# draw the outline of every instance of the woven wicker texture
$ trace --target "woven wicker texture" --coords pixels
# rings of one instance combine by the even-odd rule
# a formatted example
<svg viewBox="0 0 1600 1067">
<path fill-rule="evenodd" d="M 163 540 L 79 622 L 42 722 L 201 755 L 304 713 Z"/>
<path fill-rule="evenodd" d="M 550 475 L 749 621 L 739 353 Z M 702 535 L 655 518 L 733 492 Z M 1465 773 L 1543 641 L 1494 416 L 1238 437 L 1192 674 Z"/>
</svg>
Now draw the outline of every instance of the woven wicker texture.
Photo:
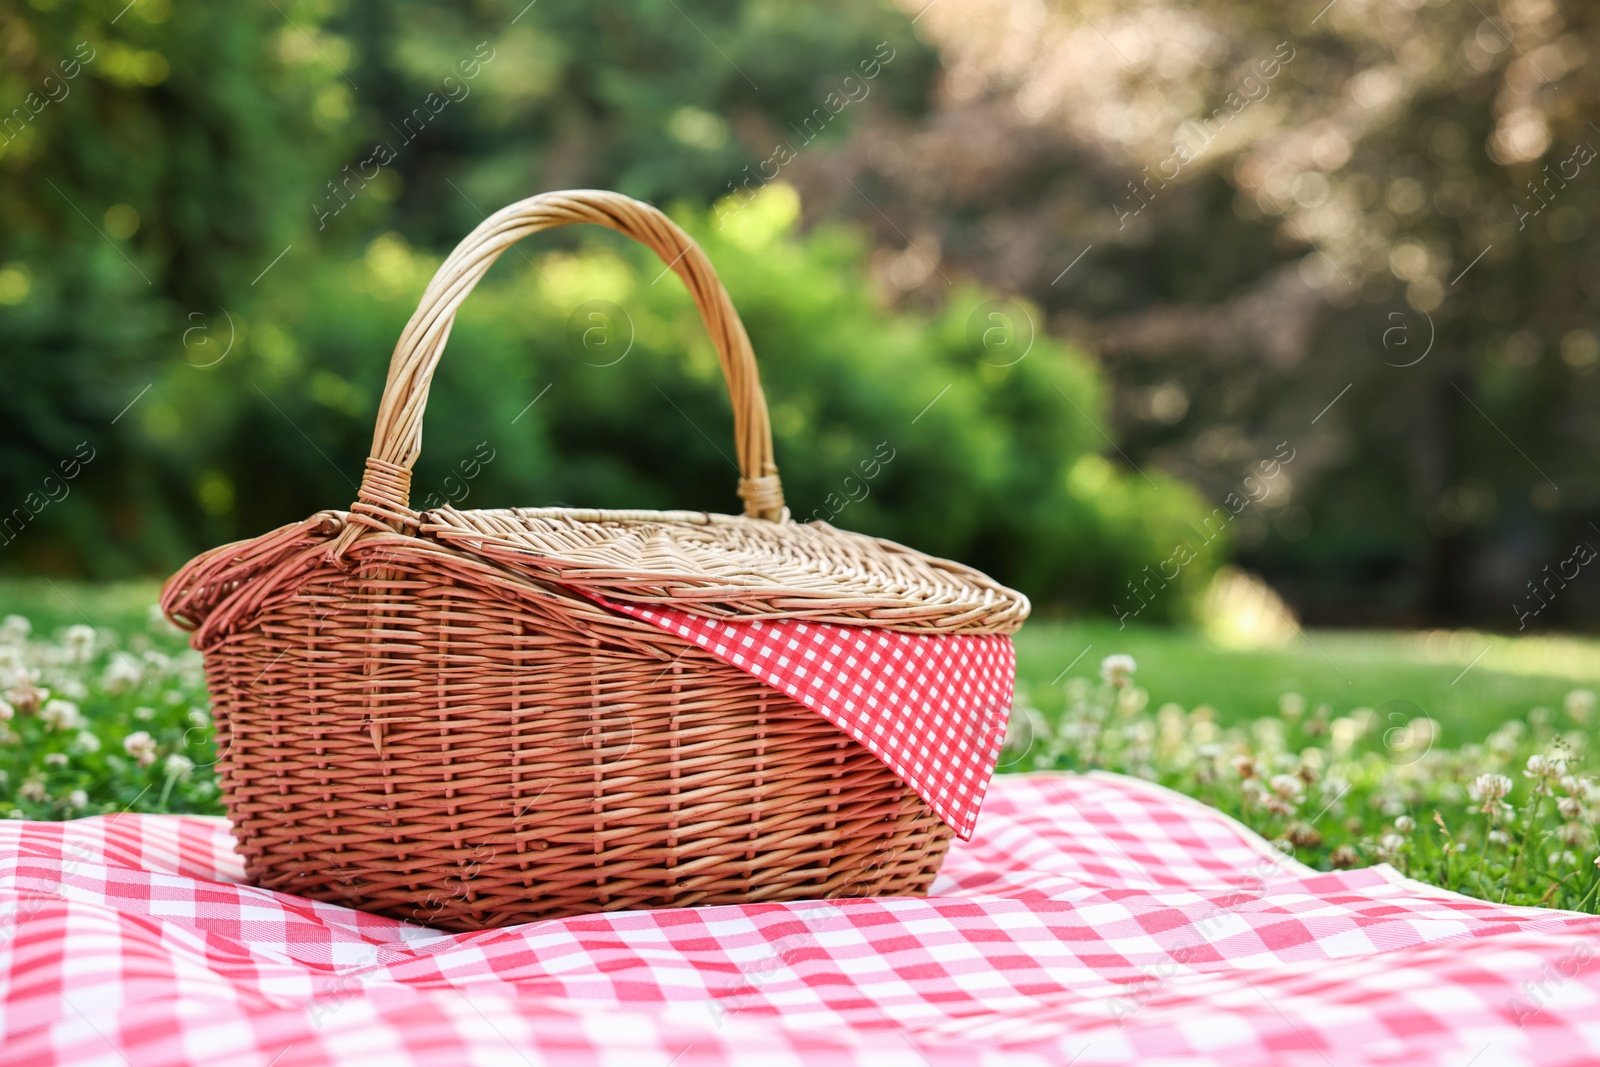
<svg viewBox="0 0 1600 1067">
<path fill-rule="evenodd" d="M 874 625 L 915 632 L 1015 632 L 1029 611 L 1026 599 L 969 567 L 919 554 L 894 543 L 839 530 L 821 522 L 798 524 L 708 514 L 537 509 L 460 511 L 444 507 L 421 518 L 422 534 L 535 576 L 571 587 L 591 589 L 613 599 L 673 606 L 714 617 L 798 618 L 847 625 Z"/>
<path fill-rule="evenodd" d="M 976 572 L 890 543 L 786 518 L 755 361 L 741 323 L 700 250 L 657 210 L 613 193 L 581 192 L 536 196 L 491 216 L 451 254 L 428 287 L 392 358 L 371 455 L 355 505 L 200 555 L 167 583 L 161 605 L 204 653 L 219 741 L 219 782 L 247 870 L 260 885 L 453 929 L 475 929 L 598 910 L 926 892 L 950 840 L 950 829 L 876 757 L 816 713 L 675 635 L 597 604 L 586 592 L 726 616 L 789 617 L 925 632 L 1006 633 L 1021 625 L 1028 602 Z M 686 281 L 717 347 L 733 400 L 745 516 L 558 509 L 413 513 L 407 500 L 429 382 L 461 300 L 509 243 L 536 230 L 577 221 L 603 224 L 646 243 Z"/>
</svg>

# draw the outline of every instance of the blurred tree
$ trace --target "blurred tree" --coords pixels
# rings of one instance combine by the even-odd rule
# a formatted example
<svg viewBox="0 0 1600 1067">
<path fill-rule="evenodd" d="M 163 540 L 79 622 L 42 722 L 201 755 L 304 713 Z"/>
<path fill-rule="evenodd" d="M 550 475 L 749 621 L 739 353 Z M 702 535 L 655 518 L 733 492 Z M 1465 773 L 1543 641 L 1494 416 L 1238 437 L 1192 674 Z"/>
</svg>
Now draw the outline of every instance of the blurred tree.
<svg viewBox="0 0 1600 1067">
<path fill-rule="evenodd" d="M 751 142 L 763 148 L 779 134 L 796 141 L 808 131 L 822 144 L 842 142 L 868 100 L 876 111 L 904 113 L 920 110 L 937 63 L 933 51 L 917 41 L 906 18 L 887 4 L 774 0 L 758 4 L 722 2 L 685 7 L 667 0 L 549 6 L 509 0 L 457 6 L 419 0 L 353 6 L 338 19 L 359 58 L 351 73 L 359 81 L 363 131 L 394 148 L 392 217 L 410 240 L 437 248 L 454 242 L 489 210 L 540 189 L 601 186 L 653 201 L 688 196 L 703 204 L 728 193 L 751 163 Z M 869 80 L 861 64 L 892 55 Z M 469 80 L 459 65 L 466 58 L 476 59 L 479 73 Z M 433 114 L 425 103 L 430 92 L 447 102 Z M 836 111 L 824 104 L 830 93 L 847 102 Z M 357 231 L 373 216 L 356 216 Z M 811 116 L 824 108 L 826 123 Z"/>
<path fill-rule="evenodd" d="M 1588 572 L 1539 601 L 1528 590 L 1583 539 L 1600 546 L 1597 302 L 1600 298 L 1599 150 L 1600 11 L 1576 0 L 1513 0 L 1487 5 L 1351 0 L 1301 7 L 1237 0 L 1193 4 L 963 0 L 928 9 L 917 25 L 940 50 L 944 69 L 926 119 L 886 117 L 839 150 L 802 159 L 794 177 L 816 217 L 854 216 L 877 231 L 879 275 L 910 303 L 942 299 L 945 275 L 971 274 L 1040 302 L 1056 329 L 1097 349 L 1116 385 L 1118 431 L 1131 458 L 1191 480 L 1218 502 L 1282 440 L 1300 450 L 1286 482 L 1237 528 L 1242 559 L 1268 573 L 1313 620 L 1472 622 L 1513 631 L 1523 619 L 1512 605 L 1539 608 L 1533 625 L 1600 621 L 1600 577 Z"/>
<path fill-rule="evenodd" d="M 36 0 L 29 8 L 0 7 L 4 62 L 0 83 L 0 330 L 0 498 L 9 521 L 7 543 L 25 529 L 20 550 L 37 566 L 108 573 L 149 566 L 190 539 L 173 530 L 187 515 L 194 471 L 163 462 L 151 439 L 180 432 L 187 413 L 168 409 L 172 424 L 152 427 L 137 406 L 174 365 L 206 363 L 230 343 L 229 314 L 239 321 L 252 279 L 301 229 L 295 190 L 305 188 L 343 153 L 348 92 L 318 56 L 317 23 L 307 15 L 290 28 L 280 15 L 254 4 L 220 3 L 174 15 L 171 3 L 60 5 Z M 93 457 L 59 493 L 45 479 L 60 476 L 82 442 Z M 71 492 L 94 501 L 88 507 L 54 504 Z"/>
</svg>

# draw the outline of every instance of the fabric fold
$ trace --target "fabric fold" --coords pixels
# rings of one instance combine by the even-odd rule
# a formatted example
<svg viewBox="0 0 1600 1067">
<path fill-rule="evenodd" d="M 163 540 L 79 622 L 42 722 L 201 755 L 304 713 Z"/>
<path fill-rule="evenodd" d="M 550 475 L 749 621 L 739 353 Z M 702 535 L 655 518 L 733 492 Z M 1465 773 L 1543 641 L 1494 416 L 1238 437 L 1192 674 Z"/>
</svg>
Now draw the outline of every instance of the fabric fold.
<svg viewBox="0 0 1600 1067">
<path fill-rule="evenodd" d="M 651 624 L 693 643 L 718 659 L 752 675 L 822 716 L 872 752 L 923 798 L 962 840 L 970 839 L 1003 742 L 1014 691 L 1015 652 L 1008 635 L 924 634 L 800 621 L 730 621 L 618 601 L 589 594 L 607 607 Z"/>
</svg>

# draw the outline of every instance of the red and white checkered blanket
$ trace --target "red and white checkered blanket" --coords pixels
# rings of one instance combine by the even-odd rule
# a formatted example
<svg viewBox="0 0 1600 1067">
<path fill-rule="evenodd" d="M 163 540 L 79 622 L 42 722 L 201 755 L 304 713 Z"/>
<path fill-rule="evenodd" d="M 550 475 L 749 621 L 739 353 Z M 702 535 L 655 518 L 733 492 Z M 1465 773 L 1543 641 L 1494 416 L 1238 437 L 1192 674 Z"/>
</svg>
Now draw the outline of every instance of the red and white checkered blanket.
<svg viewBox="0 0 1600 1067">
<path fill-rule="evenodd" d="M 343 1065 L 569 1064 L 659 1067 L 711 1064 L 980 1065 L 1440 1065 L 1444 1067 L 1592 1064 L 1600 1060 L 1600 917 L 1488 904 L 1409 882 L 1386 868 L 1319 875 L 1278 854 L 1226 816 L 1161 788 L 1115 776 L 1034 775 L 996 778 L 973 840 L 953 849 L 931 897 L 611 913 L 472 934 L 447 934 L 237 884 L 242 874 L 223 820 L 131 815 L 63 823 L 0 823 L 0 1062 L 31 1065 Z"/>
</svg>

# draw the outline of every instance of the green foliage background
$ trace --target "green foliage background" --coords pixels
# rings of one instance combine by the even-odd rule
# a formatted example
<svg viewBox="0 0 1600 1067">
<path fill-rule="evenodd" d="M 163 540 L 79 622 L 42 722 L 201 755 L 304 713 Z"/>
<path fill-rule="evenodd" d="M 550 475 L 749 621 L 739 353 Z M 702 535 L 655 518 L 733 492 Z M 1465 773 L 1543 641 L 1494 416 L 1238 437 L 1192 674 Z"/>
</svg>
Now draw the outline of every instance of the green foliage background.
<svg viewBox="0 0 1600 1067">
<path fill-rule="evenodd" d="M 797 518 L 819 517 L 979 565 L 1050 606 L 1107 605 L 1144 566 L 1165 557 L 1203 510 L 1191 489 L 1102 460 L 1106 389 L 1090 359 L 1042 335 L 1018 358 L 977 344 L 994 294 L 962 282 L 938 306 L 890 308 L 869 279 L 866 234 L 826 223 L 799 231 L 799 201 L 782 182 L 711 208 L 751 158 L 732 126 L 778 127 L 885 55 L 868 87 L 878 113 L 921 106 L 935 61 L 898 12 L 871 4 L 697 6 L 694 23 L 670 3 L 521 8 L 511 4 L 219 4 L 196 10 L 145 0 L 131 7 L 38 3 L 1 12 L 8 51 L 1 100 L 23 106 L 76 48 L 91 60 L 5 143 L 0 168 L 0 351 L 10 388 L 0 392 L 0 496 L 23 533 L 3 549 L 0 567 L 101 577 L 168 571 L 197 550 L 353 500 L 391 347 L 443 253 L 490 210 L 547 187 L 607 186 L 661 203 L 704 244 L 742 311 L 763 366 L 788 498 Z M 432 391 L 416 494 L 470 507 L 539 504 L 732 510 L 731 420 L 712 349 L 682 288 L 642 251 L 608 233 L 560 231 L 506 257 L 467 303 Z M 1190 566 L 1146 618 L 1179 612 L 1217 561 L 1214 555 Z M 40 488 L 83 441 L 95 452 L 60 503 Z M 821 138 L 844 138 L 854 116 L 846 110 Z M 583 334 L 597 305 L 608 332 Z"/>
</svg>

